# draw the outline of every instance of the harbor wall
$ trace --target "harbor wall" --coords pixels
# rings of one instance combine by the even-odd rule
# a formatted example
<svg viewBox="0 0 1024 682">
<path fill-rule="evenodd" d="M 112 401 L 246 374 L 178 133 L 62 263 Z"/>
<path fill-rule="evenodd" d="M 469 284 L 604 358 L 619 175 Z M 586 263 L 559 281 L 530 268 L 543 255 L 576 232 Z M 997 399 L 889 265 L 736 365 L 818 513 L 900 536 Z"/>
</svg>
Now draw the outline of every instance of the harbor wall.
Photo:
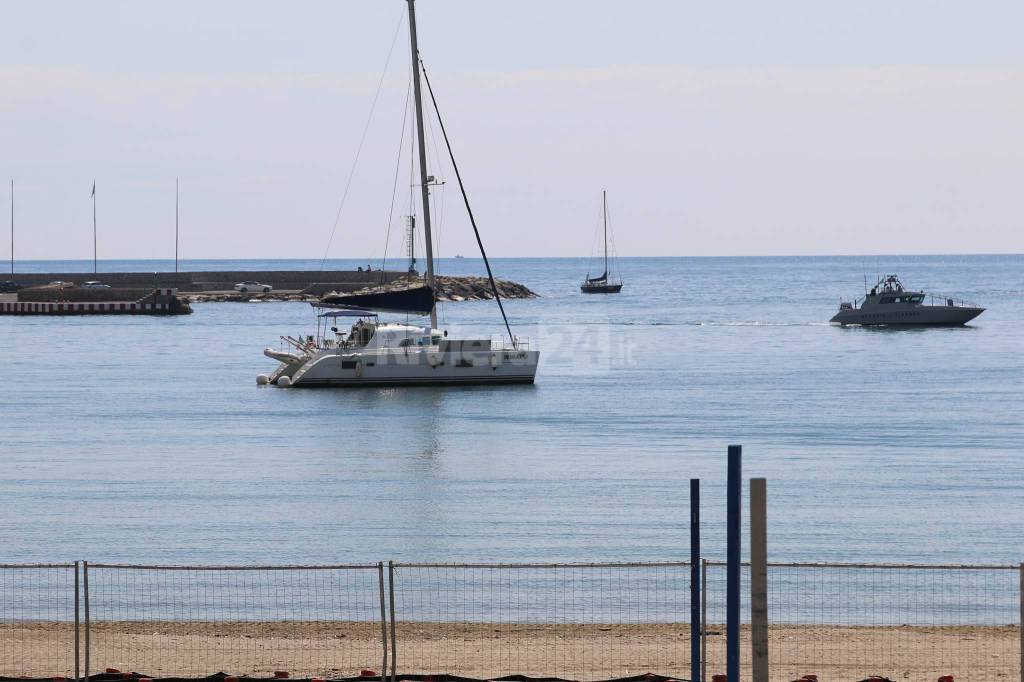
<svg viewBox="0 0 1024 682">
<path fill-rule="evenodd" d="M 18 301 L 0 300 L 0 316 L 13 315 L 90 315 L 94 314 L 109 315 L 119 314 L 136 315 L 183 315 L 192 313 L 191 305 L 177 296 L 177 290 L 173 288 L 149 289 L 140 291 L 119 289 L 78 290 L 82 292 L 93 292 L 102 298 L 86 298 L 82 299 L 60 298 L 61 290 L 55 287 L 42 289 L 29 293 L 30 298 L 19 297 Z M 66 294 L 79 293 L 71 288 L 62 292 Z M 118 292 L 117 296 L 111 296 L 111 292 Z M 43 295 L 35 298 L 35 292 Z M 142 295 L 129 298 L 138 293 Z"/>
<path fill-rule="evenodd" d="M 16 301 L 23 302 L 111 302 L 136 301 L 152 293 L 153 288 L 101 288 L 97 289 L 76 287 L 63 288 L 57 287 L 40 287 L 36 288 L 27 288 L 18 292 Z"/>
<path fill-rule="evenodd" d="M 358 288 L 370 284 L 389 283 L 408 274 L 403 271 L 378 271 L 302 270 L 280 271 L 209 271 L 171 272 L 121 272 L 81 273 L 56 272 L 52 273 L 19 273 L 7 277 L 27 287 L 42 286 L 54 281 L 74 282 L 79 285 L 87 281 L 97 280 L 116 288 L 137 288 L 172 287 L 184 292 L 215 291 L 233 290 L 235 284 L 245 281 L 255 281 L 272 286 L 276 289 L 301 290 L 315 284 L 329 285 L 334 284 L 345 285 L 344 288 Z"/>
</svg>

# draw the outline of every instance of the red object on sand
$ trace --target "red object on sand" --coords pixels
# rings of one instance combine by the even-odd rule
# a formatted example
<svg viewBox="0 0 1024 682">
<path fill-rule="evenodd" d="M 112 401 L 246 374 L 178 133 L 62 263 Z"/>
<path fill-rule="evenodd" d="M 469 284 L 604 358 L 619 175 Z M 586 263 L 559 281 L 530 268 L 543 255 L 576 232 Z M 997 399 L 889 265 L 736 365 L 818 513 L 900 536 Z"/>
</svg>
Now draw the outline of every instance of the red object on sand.
<svg viewBox="0 0 1024 682">
<path fill-rule="evenodd" d="M 943 675 L 938 678 L 938 682 L 954 682 L 954 677 L 951 675 Z"/>
<path fill-rule="evenodd" d="M 274 679 L 285 679 L 289 678 L 289 672 L 285 671 L 274 671 Z"/>
<path fill-rule="evenodd" d="M 375 671 L 368 669 L 363 669 L 359 672 L 361 677 L 376 677 Z M 428 676 L 427 680 L 431 679 Z"/>
<path fill-rule="evenodd" d="M 712 682 L 728 682 L 728 676 L 724 674 L 716 674 L 712 676 Z"/>
<path fill-rule="evenodd" d="M 106 668 L 105 671 L 108 674 L 117 674 L 121 672 L 119 669 L 113 668 Z"/>
</svg>

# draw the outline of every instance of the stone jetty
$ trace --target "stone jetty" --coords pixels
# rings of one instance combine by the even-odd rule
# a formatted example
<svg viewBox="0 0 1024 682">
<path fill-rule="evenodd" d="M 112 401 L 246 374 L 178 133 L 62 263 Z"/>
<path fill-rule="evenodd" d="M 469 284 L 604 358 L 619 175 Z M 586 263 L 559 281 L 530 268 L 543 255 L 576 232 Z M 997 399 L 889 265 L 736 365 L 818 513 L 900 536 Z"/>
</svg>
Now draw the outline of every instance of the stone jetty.
<svg viewBox="0 0 1024 682">
<path fill-rule="evenodd" d="M 436 300 L 443 302 L 455 302 L 493 299 L 494 295 L 489 281 L 487 277 L 455 276 L 437 276 L 435 280 L 436 284 Z M 496 279 L 495 284 L 500 296 L 507 299 L 527 299 L 538 298 L 537 294 L 524 285 L 506 280 Z M 362 294 L 383 293 L 399 290 L 422 284 L 422 278 L 403 277 L 387 284 L 367 287 L 355 292 L 333 292 Z"/>
</svg>

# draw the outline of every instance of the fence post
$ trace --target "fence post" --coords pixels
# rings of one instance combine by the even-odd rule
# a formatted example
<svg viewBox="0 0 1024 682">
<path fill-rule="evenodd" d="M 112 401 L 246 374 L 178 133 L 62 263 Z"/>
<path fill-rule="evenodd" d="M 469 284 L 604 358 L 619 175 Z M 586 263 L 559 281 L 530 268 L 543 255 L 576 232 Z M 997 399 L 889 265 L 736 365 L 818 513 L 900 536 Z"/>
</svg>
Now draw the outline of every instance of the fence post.
<svg viewBox="0 0 1024 682">
<path fill-rule="evenodd" d="M 389 560 L 388 564 L 389 580 L 389 593 L 391 637 L 391 682 L 395 682 L 396 678 L 396 661 L 397 657 L 396 636 L 395 611 L 394 574 L 394 562 Z"/>
<path fill-rule="evenodd" d="M 74 561 L 74 622 L 74 675 L 76 681 L 80 680 L 80 604 L 80 586 L 79 582 L 80 578 L 79 573 L 80 565 L 79 561 Z"/>
<path fill-rule="evenodd" d="M 767 546 L 767 531 L 766 482 L 765 478 L 755 478 L 750 481 L 751 551 L 751 630 L 752 682 L 768 682 L 769 675 L 768 652 Z"/>
<path fill-rule="evenodd" d="M 90 675 L 90 611 L 89 592 L 88 569 L 88 561 L 83 560 L 82 563 L 83 588 L 84 592 L 84 620 L 85 628 L 84 651 L 84 678 L 88 682 Z"/>
<path fill-rule="evenodd" d="M 728 682 L 740 682 L 740 579 L 741 543 L 742 446 L 731 444 L 728 449 L 727 512 L 727 560 L 726 631 L 727 637 L 726 648 L 727 678 Z"/>
<path fill-rule="evenodd" d="M 378 562 L 379 594 L 381 622 L 381 630 L 383 659 L 381 671 L 381 680 L 382 682 L 386 679 L 388 663 L 388 659 L 387 620 L 385 605 L 384 575 L 383 562 Z"/>
<path fill-rule="evenodd" d="M 707 585 L 708 560 L 702 560 L 701 593 L 701 610 L 702 608 L 701 623 L 702 649 L 701 656 L 701 680 L 707 680 L 707 662 L 708 658 L 707 653 L 707 596 L 708 592 Z"/>
<path fill-rule="evenodd" d="M 701 682 L 701 662 L 702 622 L 700 605 L 701 601 L 700 530 L 700 516 L 699 512 L 700 502 L 700 479 L 690 479 L 690 526 L 691 600 L 690 628 L 691 632 L 691 682 Z"/>
</svg>

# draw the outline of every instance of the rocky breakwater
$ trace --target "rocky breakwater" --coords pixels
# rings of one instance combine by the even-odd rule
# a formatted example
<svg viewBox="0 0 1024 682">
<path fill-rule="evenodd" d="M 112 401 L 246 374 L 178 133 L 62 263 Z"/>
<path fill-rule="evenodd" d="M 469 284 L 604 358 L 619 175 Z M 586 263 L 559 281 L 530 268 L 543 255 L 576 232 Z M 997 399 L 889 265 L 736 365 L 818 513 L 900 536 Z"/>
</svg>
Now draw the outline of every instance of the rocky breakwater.
<svg viewBox="0 0 1024 682">
<path fill-rule="evenodd" d="M 436 276 L 435 280 L 436 284 L 436 300 L 440 302 L 455 302 L 493 299 L 494 295 L 488 278 L 467 276 Z M 368 287 L 352 292 L 343 292 L 359 295 L 393 292 L 424 285 L 420 277 L 413 278 L 405 277 L 386 284 Z M 524 285 L 506 280 L 496 279 L 495 284 L 500 296 L 505 299 L 526 299 L 539 298 L 537 294 Z M 331 292 L 325 295 L 335 295 L 340 292 Z"/>
</svg>

